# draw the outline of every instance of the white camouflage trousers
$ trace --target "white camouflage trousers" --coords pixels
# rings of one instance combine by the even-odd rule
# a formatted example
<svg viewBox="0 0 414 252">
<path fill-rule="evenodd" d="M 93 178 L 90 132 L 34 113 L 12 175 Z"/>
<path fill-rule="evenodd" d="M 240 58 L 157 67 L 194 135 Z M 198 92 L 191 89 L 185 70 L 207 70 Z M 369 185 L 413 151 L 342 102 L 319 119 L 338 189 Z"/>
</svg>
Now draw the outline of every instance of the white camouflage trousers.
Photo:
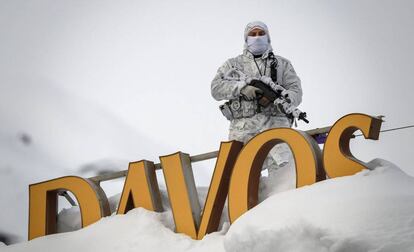
<svg viewBox="0 0 414 252">
<path fill-rule="evenodd" d="M 244 143 L 245 144 L 253 137 L 259 133 L 271 128 L 286 127 L 290 128 L 291 124 L 288 118 L 284 116 L 267 116 L 263 114 L 259 113 L 250 118 L 245 118 L 235 119 L 231 121 L 229 133 L 229 140 L 236 140 Z M 269 153 L 264 162 L 262 169 L 263 170 L 267 169 L 269 177 L 273 177 L 278 169 L 287 165 L 293 162 L 293 156 L 290 149 L 287 144 L 281 143 L 272 148 Z"/>
</svg>

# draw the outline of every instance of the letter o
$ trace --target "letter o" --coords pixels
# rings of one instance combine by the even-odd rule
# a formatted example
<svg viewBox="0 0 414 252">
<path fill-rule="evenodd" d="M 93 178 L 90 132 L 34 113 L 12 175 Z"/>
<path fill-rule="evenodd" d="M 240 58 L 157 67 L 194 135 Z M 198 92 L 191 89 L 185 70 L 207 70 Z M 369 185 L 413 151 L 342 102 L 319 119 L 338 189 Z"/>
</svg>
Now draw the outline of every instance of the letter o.
<svg viewBox="0 0 414 252">
<path fill-rule="evenodd" d="M 258 203 L 258 191 L 261 169 L 264 161 L 270 150 L 277 144 L 284 142 L 288 144 L 293 154 L 296 166 L 296 186 L 299 187 L 312 184 L 318 181 L 324 180 L 326 176 L 322 164 L 321 150 L 315 140 L 306 133 L 288 128 L 277 128 L 264 131 L 251 139 L 242 149 L 237 159 L 232 173 L 229 190 L 228 203 L 229 218 L 231 223 Z"/>
</svg>

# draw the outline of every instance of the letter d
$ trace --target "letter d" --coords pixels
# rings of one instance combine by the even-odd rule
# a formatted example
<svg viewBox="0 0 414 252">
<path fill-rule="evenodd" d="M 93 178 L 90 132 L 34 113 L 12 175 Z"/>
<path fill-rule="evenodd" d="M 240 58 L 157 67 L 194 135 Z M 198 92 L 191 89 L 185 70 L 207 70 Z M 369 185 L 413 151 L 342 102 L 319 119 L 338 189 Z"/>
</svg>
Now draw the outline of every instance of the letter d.
<svg viewBox="0 0 414 252">
<path fill-rule="evenodd" d="M 75 196 L 79 204 L 81 216 L 82 228 L 99 220 L 101 217 L 108 216 L 110 213 L 108 201 L 106 196 L 102 189 L 86 179 L 79 177 L 69 176 L 29 185 L 29 231 L 28 238 L 29 240 L 50 234 L 56 233 L 56 223 L 58 206 L 57 201 L 57 194 L 60 190 L 71 191 Z"/>
</svg>

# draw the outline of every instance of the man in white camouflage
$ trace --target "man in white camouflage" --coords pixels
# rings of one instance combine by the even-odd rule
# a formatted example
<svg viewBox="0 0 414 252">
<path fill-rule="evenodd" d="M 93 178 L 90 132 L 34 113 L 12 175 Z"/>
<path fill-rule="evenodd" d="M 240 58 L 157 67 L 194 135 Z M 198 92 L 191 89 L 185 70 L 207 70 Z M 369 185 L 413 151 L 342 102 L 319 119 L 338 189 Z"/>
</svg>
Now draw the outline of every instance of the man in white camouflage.
<svg viewBox="0 0 414 252">
<path fill-rule="evenodd" d="M 230 118 L 229 140 L 236 140 L 245 143 L 260 132 L 272 128 L 292 126 L 292 120 L 288 118 L 286 114 L 281 111 L 278 106 L 272 103 L 268 107 L 257 110 L 256 94 L 261 91 L 253 86 L 248 85 L 253 79 L 257 79 L 267 83 L 271 82 L 271 67 L 275 67 L 277 75 L 276 80 L 272 82 L 279 85 L 285 89 L 292 104 L 296 107 L 301 103 L 302 95 L 301 82 L 289 60 L 277 55 L 273 55 L 268 28 L 263 22 L 257 21 L 248 24 L 245 29 L 244 34 L 244 49 L 242 54 L 234 58 L 228 59 L 218 70 L 216 75 L 211 84 L 211 89 L 212 95 L 217 101 L 226 100 L 230 102 L 232 112 L 237 118 Z M 278 168 L 288 165 L 293 166 L 293 160 L 291 151 L 286 144 L 277 144 L 270 152 L 263 165 L 263 169 L 267 169 L 270 179 L 274 173 L 275 175 Z M 272 66 L 272 59 L 276 59 L 277 64 Z"/>
</svg>

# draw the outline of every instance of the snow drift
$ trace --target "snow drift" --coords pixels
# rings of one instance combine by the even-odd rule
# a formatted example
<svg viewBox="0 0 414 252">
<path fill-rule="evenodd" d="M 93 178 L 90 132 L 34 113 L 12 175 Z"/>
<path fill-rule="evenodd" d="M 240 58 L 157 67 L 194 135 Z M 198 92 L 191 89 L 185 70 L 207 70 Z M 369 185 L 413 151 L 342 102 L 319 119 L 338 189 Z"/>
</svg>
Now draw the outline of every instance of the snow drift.
<svg viewBox="0 0 414 252">
<path fill-rule="evenodd" d="M 0 248 L 4 251 L 89 251 L 236 251 L 414 251 L 414 178 L 406 174 L 393 164 L 377 158 L 369 163 L 372 170 L 364 170 L 356 175 L 326 180 L 313 185 L 274 194 L 242 216 L 230 226 L 226 222 L 220 231 L 207 235 L 202 241 L 195 241 L 185 235 L 174 233 L 174 225 L 171 212 L 155 213 L 139 208 L 132 210 L 125 215 L 116 215 L 105 218 L 98 222 L 81 230 L 38 238 L 31 241 Z"/>
</svg>

